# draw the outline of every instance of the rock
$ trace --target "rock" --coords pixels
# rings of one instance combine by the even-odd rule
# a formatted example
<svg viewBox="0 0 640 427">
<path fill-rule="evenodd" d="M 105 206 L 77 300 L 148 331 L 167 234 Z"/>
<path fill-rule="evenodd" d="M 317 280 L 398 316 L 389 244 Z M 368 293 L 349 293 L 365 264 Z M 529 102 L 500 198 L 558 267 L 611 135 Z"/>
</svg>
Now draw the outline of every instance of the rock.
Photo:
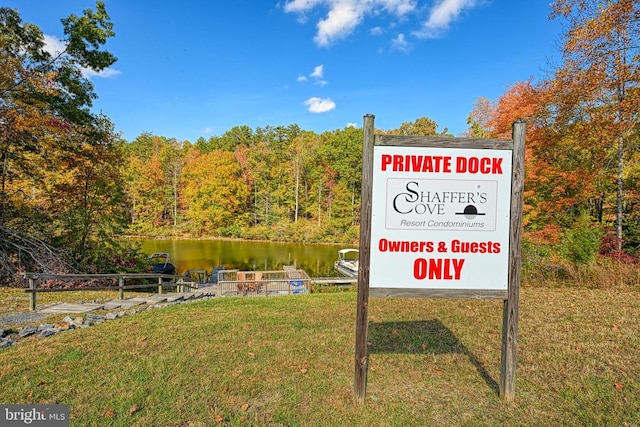
<svg viewBox="0 0 640 427">
<path fill-rule="evenodd" d="M 58 331 L 58 330 L 54 328 L 50 328 L 48 329 L 44 329 L 40 331 L 39 337 L 46 337 L 54 335 L 59 332 Z"/>
<path fill-rule="evenodd" d="M 37 328 L 36 327 L 31 325 L 27 325 L 20 330 L 19 335 L 22 338 L 32 335 L 37 332 Z"/>
<path fill-rule="evenodd" d="M 43 330 L 55 328 L 53 324 L 40 324 L 37 329 L 38 332 Z"/>
<path fill-rule="evenodd" d="M 5 348 L 7 348 L 13 345 L 15 345 L 15 342 L 12 340 L 8 339 L 0 338 L 0 349 Z"/>
<path fill-rule="evenodd" d="M 117 314 L 115 313 L 110 312 L 105 315 L 105 319 L 108 320 L 112 320 L 116 318 L 117 318 Z"/>
<path fill-rule="evenodd" d="M 74 327 L 71 323 L 63 320 L 63 321 L 56 322 L 53 327 L 59 331 L 65 331 L 71 329 L 75 328 Z"/>
</svg>

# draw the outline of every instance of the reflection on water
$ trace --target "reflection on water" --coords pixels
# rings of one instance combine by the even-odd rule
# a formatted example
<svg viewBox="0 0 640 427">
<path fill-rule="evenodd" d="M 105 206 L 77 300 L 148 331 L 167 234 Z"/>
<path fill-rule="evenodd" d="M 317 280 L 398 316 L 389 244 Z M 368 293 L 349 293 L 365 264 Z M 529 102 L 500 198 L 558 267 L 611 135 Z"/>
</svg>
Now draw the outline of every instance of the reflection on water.
<svg viewBox="0 0 640 427">
<path fill-rule="evenodd" d="M 223 266 L 228 269 L 253 270 L 281 270 L 284 265 L 292 265 L 304 270 L 312 277 L 322 277 L 337 276 L 333 269 L 333 264 L 338 255 L 338 250 L 345 246 L 335 245 L 322 245 L 256 242 L 216 240 L 140 240 L 144 252 L 150 254 L 154 252 L 168 252 L 179 273 L 189 270 L 203 269 L 210 273 L 215 266 Z"/>
</svg>

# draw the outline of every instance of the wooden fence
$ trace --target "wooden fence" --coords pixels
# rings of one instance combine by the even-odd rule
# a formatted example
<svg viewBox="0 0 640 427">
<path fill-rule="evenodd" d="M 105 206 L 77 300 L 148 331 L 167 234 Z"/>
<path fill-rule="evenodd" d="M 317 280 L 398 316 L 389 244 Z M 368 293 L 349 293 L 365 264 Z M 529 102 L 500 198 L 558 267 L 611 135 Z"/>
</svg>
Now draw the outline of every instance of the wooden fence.
<svg viewBox="0 0 640 427">
<path fill-rule="evenodd" d="M 124 299 L 124 291 L 134 289 L 146 289 L 157 286 L 158 293 L 162 294 L 165 287 L 175 288 L 179 292 L 185 292 L 198 287 L 198 281 L 185 281 L 183 275 L 172 275 L 156 273 L 100 274 L 54 274 L 32 273 L 20 273 L 22 277 L 28 280 L 29 285 L 25 292 L 30 293 L 30 310 L 36 311 L 36 293 L 41 292 L 87 291 L 90 290 L 119 290 L 119 299 Z M 103 281 L 117 281 L 117 285 L 107 286 L 95 286 L 64 288 L 38 288 L 38 281 L 46 281 L 48 280 L 65 281 L 74 282 Z M 143 284 L 125 285 L 125 280 L 148 280 L 150 279 L 157 280 L 157 285 L 150 283 Z"/>
</svg>

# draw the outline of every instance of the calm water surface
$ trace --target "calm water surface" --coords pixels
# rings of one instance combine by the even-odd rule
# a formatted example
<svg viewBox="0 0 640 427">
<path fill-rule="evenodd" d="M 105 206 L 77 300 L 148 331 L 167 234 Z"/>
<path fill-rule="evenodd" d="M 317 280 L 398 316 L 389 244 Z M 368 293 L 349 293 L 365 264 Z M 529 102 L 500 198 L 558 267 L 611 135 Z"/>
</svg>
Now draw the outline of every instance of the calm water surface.
<svg viewBox="0 0 640 427">
<path fill-rule="evenodd" d="M 253 270 L 281 270 L 284 265 L 293 265 L 304 270 L 312 277 L 325 277 L 336 276 L 333 267 L 333 262 L 337 259 L 339 250 L 348 246 L 340 245 L 321 245 L 216 240 L 154 240 L 140 240 L 143 252 L 150 254 L 154 252 L 168 252 L 172 262 L 180 273 L 190 269 L 203 269 L 210 273 L 215 266 L 223 266 L 228 269 Z"/>
</svg>

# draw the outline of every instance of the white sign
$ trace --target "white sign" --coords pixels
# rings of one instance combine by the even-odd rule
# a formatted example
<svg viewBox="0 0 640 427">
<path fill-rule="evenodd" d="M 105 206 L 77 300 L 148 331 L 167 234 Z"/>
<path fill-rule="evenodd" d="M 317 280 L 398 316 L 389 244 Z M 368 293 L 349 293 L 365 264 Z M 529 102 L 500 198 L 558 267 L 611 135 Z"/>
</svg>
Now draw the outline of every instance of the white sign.
<svg viewBox="0 0 640 427">
<path fill-rule="evenodd" d="M 512 152 L 508 150 L 468 149 L 424 147 L 375 146 L 373 167 L 370 288 L 383 288 L 504 290 L 508 288 L 509 242 Z"/>
</svg>

